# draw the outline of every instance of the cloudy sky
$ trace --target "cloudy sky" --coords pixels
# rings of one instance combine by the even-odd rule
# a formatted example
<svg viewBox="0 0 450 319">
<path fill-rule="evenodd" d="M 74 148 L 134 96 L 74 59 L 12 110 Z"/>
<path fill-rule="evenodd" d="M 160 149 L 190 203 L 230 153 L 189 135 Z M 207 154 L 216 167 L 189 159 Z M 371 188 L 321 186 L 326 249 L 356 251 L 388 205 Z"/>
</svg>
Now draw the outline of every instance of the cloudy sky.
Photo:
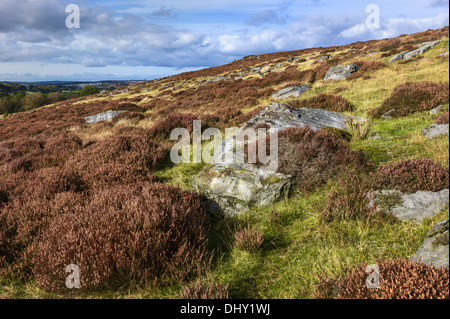
<svg viewBox="0 0 450 319">
<path fill-rule="evenodd" d="M 310 47 L 338 45 L 363 40 L 387 38 L 399 35 L 439 28 L 449 25 L 449 0 L 225 0 L 67 0 L 0 0 L 0 81 L 85 80 L 130 79 L 151 79 L 181 72 L 224 64 L 247 55 L 299 49 Z M 80 28 L 66 28 L 66 6 L 74 3 L 80 7 Z M 366 24 L 367 15 L 366 9 L 369 4 L 376 4 L 380 9 L 380 28 L 368 28 Z"/>
</svg>

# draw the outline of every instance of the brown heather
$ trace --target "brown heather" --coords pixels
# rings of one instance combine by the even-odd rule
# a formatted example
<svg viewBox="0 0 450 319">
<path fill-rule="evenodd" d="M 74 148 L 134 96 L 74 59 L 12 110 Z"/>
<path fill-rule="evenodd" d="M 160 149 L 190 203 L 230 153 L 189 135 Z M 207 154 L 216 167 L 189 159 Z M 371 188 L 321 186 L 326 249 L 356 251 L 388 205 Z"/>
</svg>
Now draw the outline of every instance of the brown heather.
<svg viewBox="0 0 450 319">
<path fill-rule="evenodd" d="M 302 128 L 290 128 L 279 132 L 279 172 L 294 176 L 294 184 L 297 188 L 304 189 L 314 189 L 326 182 L 330 178 L 336 175 L 343 169 L 348 169 L 352 167 L 358 170 L 366 170 L 368 166 L 362 153 L 350 150 L 348 144 L 345 140 L 326 130 L 320 130 L 316 131 L 308 127 Z"/>
<path fill-rule="evenodd" d="M 123 113 L 122 113 L 113 118 L 112 122 L 113 124 L 118 122 L 122 120 L 127 120 L 136 123 L 145 118 L 145 117 L 142 113 L 138 112 L 125 112 Z"/>
<path fill-rule="evenodd" d="M 323 109 L 331 111 L 340 112 L 353 111 L 354 107 L 348 100 L 344 98 L 339 95 L 325 94 L 319 94 L 309 99 L 297 100 L 290 103 L 290 107 L 301 107 L 312 108 Z"/>
<path fill-rule="evenodd" d="M 14 274 L 19 277 L 31 277 L 32 259 L 37 244 L 52 220 L 61 214 L 67 213 L 70 208 L 83 201 L 90 195 L 98 193 L 103 188 L 113 186 L 118 187 L 137 182 L 154 181 L 151 173 L 168 152 L 150 141 L 145 131 L 140 134 L 116 136 L 109 137 L 102 141 L 90 143 L 83 147 L 81 139 L 72 133 L 62 133 L 53 137 L 43 136 L 0 142 L 0 185 L 0 258 L 4 262 L 2 274 Z"/>
<path fill-rule="evenodd" d="M 229 299 L 228 286 L 229 285 L 218 282 L 211 276 L 211 278 L 207 280 L 203 280 L 199 279 L 193 283 L 182 287 L 179 298 L 182 299 Z"/>
<path fill-rule="evenodd" d="M 420 190 L 427 191 L 439 191 L 446 188 L 449 188 L 449 167 L 444 166 L 429 159 L 407 159 L 392 163 L 382 164 L 377 168 L 373 177 L 376 188 L 395 189 L 408 193 L 413 193 Z"/>
<path fill-rule="evenodd" d="M 422 263 L 412 262 L 398 259 L 391 261 L 381 261 L 377 263 L 380 271 L 380 287 L 371 289 L 367 288 L 366 283 L 369 274 L 365 272 L 367 265 L 363 264 L 358 266 L 352 270 L 345 272 L 348 274 L 335 279 L 323 278 L 317 287 L 316 293 L 314 297 L 320 299 L 449 299 L 449 268 L 437 268 L 433 266 L 428 266 Z"/>
<path fill-rule="evenodd" d="M 248 225 L 247 227 L 242 227 L 238 229 L 235 233 L 234 237 L 235 241 L 235 246 L 239 249 L 250 252 L 255 252 L 259 250 L 263 242 L 263 233 L 256 226 L 252 226 Z"/>
<path fill-rule="evenodd" d="M 76 153 L 73 157 L 68 160 L 66 165 L 77 169 L 81 174 L 101 167 L 102 165 L 114 163 L 131 166 L 136 168 L 145 172 L 151 172 L 160 164 L 168 152 L 157 144 L 151 142 L 151 132 L 147 131 L 139 134 L 112 136 L 88 146 L 82 150 Z"/>
<path fill-rule="evenodd" d="M 331 190 L 327 196 L 325 207 L 321 214 L 321 220 L 325 222 L 330 222 L 334 220 L 353 219 L 368 219 L 374 215 L 375 211 L 368 207 L 370 196 L 370 185 L 367 179 L 352 171 L 345 171 L 340 177 L 335 187 Z"/>
<path fill-rule="evenodd" d="M 209 218 L 206 212 L 206 200 L 199 195 L 161 184 L 144 183 L 103 190 L 93 195 L 86 202 L 75 205 L 69 213 L 62 214 L 53 219 L 38 245 L 37 251 L 33 258 L 34 266 L 34 274 L 39 284 L 46 289 L 61 290 L 65 288 L 66 266 L 70 264 L 78 264 L 81 274 L 81 289 L 88 290 L 111 284 L 117 284 L 127 286 L 131 283 L 142 284 L 162 279 L 183 280 L 197 273 L 206 257 L 206 235 L 209 225 Z"/>
<path fill-rule="evenodd" d="M 0 171 L 16 173 L 19 172 L 30 172 L 41 168 L 57 166 L 63 164 L 67 158 L 82 148 L 82 142 L 80 138 L 74 134 L 70 133 L 62 133 L 52 137 L 43 136 L 34 138 L 14 139 L 0 143 Z"/>
<path fill-rule="evenodd" d="M 380 53 L 381 52 L 386 52 L 394 50 L 400 48 L 402 44 L 402 42 L 400 39 L 396 38 L 392 39 L 391 39 L 379 48 Z"/>
<path fill-rule="evenodd" d="M 449 124 L 449 112 L 447 112 L 443 114 L 437 118 L 434 122 L 434 123 L 439 124 Z"/>
<path fill-rule="evenodd" d="M 350 81 L 361 77 L 364 79 L 364 77 L 368 75 L 366 74 L 371 74 L 376 71 L 383 68 L 384 68 L 388 66 L 384 63 L 379 61 L 356 61 L 352 63 L 358 65 L 358 72 L 356 72 L 347 77 L 346 80 Z"/>
<path fill-rule="evenodd" d="M 154 125 L 150 130 L 150 135 L 152 139 L 159 140 L 170 139 L 170 135 L 173 130 L 177 128 L 185 128 L 191 133 L 193 129 L 193 121 L 198 119 L 196 115 L 191 114 L 187 113 L 174 113 L 176 114 L 171 114 L 164 119 Z"/>
<path fill-rule="evenodd" d="M 402 117 L 417 112 L 430 110 L 439 105 L 444 104 L 449 102 L 449 83 L 447 82 L 442 83 L 432 82 L 407 82 L 394 88 L 394 89 L 389 98 L 384 101 L 380 107 L 373 110 L 372 115 L 375 117 L 381 117 L 381 115 L 391 110 L 395 110 L 390 115 L 394 117 Z"/>
</svg>

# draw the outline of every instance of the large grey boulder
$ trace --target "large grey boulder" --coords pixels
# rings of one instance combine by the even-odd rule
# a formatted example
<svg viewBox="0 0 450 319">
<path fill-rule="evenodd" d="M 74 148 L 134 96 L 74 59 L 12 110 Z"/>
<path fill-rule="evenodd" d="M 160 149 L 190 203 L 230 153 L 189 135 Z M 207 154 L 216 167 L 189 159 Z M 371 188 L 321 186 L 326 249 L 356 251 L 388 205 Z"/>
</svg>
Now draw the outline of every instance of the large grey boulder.
<svg viewBox="0 0 450 319">
<path fill-rule="evenodd" d="M 346 78 L 353 73 L 358 71 L 358 66 L 355 64 L 350 64 L 346 65 L 340 65 L 333 67 L 330 68 L 327 72 L 323 80 L 341 80 Z"/>
<path fill-rule="evenodd" d="M 427 128 L 423 128 L 422 130 L 422 134 L 426 136 L 429 139 L 433 139 L 440 136 L 445 135 L 449 135 L 449 124 L 432 124 Z"/>
<path fill-rule="evenodd" d="M 280 173 L 271 172 L 253 165 L 239 164 L 231 164 L 225 165 L 213 164 L 195 177 L 193 181 L 193 186 L 195 190 L 205 195 L 209 200 L 218 205 L 218 209 L 223 213 L 230 215 L 235 215 L 244 212 L 253 206 L 264 206 L 269 205 L 282 198 L 288 194 L 291 184 L 291 177 Z"/>
<path fill-rule="evenodd" d="M 291 127 L 303 127 L 307 125 L 314 129 L 319 129 L 325 127 L 332 127 L 340 129 L 345 129 L 342 121 L 350 116 L 325 110 L 302 108 L 294 109 L 280 103 L 272 103 L 252 119 L 240 128 L 230 137 L 222 141 L 215 149 L 213 163 L 207 168 L 194 177 L 192 184 L 195 190 L 206 195 L 211 202 L 216 204 L 216 208 L 225 214 L 232 215 L 243 213 L 253 206 L 265 206 L 271 204 L 287 195 L 291 185 L 291 177 L 278 172 L 272 167 L 240 162 L 238 158 L 244 158 L 243 147 L 244 139 L 235 141 L 235 137 L 245 133 L 247 129 L 256 129 L 260 127 L 268 127 L 268 132 L 273 133 Z M 248 138 L 248 143 L 254 142 L 257 138 Z"/>
<path fill-rule="evenodd" d="M 422 247 L 418 249 L 416 253 L 412 256 L 411 261 L 420 261 L 428 265 L 433 265 L 437 267 L 449 267 L 449 219 L 441 222 L 434 226 L 431 230 L 426 233 L 426 239 L 425 239 Z"/>
<path fill-rule="evenodd" d="M 272 97 L 273 99 L 278 100 L 284 99 L 292 97 L 298 97 L 303 93 L 308 90 L 308 86 L 306 85 L 302 85 L 298 86 L 291 86 L 283 89 L 273 94 Z"/>
<path fill-rule="evenodd" d="M 388 62 L 392 62 L 398 60 L 409 59 L 422 54 L 429 50 L 441 42 L 442 41 L 439 40 L 435 41 L 425 42 L 419 45 L 418 44 L 419 48 L 411 51 L 405 51 L 393 56 Z"/>
<path fill-rule="evenodd" d="M 120 114 L 125 112 L 127 111 L 110 111 L 112 110 L 105 112 L 90 116 L 84 118 L 84 119 L 86 123 L 91 124 L 96 123 L 102 121 L 110 121 L 115 117 Z"/>
<path fill-rule="evenodd" d="M 384 190 L 371 192 L 372 198 L 369 204 L 370 208 L 376 206 L 378 210 L 391 214 L 401 220 L 410 220 L 419 223 L 424 219 L 433 217 L 444 209 L 449 202 L 449 189 L 445 189 L 437 192 L 427 191 L 421 191 L 411 194 L 404 194 L 396 190 Z"/>
<path fill-rule="evenodd" d="M 282 130 L 291 127 L 301 127 L 308 126 L 314 129 L 320 129 L 326 127 L 331 127 L 343 130 L 347 129 L 343 123 L 345 120 L 351 118 L 362 122 L 364 119 L 360 117 L 355 117 L 336 112 L 321 109 L 305 108 L 292 108 L 282 103 L 272 103 L 245 124 L 241 130 L 244 130 L 249 127 L 255 128 L 264 124 L 269 125 L 271 129 Z"/>
</svg>

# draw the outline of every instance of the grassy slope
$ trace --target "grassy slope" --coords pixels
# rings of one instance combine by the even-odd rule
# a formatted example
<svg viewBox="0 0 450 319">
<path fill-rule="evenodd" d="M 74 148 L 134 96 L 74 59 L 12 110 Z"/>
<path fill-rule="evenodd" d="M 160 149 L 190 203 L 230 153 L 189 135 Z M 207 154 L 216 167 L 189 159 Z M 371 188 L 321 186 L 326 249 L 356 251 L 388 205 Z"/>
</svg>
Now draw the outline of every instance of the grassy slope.
<svg viewBox="0 0 450 319">
<path fill-rule="evenodd" d="M 421 246 L 425 232 L 438 221 L 449 217 L 448 208 L 433 219 L 425 220 L 420 226 L 410 222 L 391 221 L 366 223 L 359 221 L 340 221 L 324 225 L 320 223 L 318 217 L 324 205 L 326 194 L 336 181 L 332 180 L 320 189 L 308 194 L 294 194 L 290 199 L 279 202 L 270 207 L 253 209 L 244 215 L 215 222 L 211 234 L 211 246 L 215 254 L 211 270 L 215 278 L 229 284 L 230 296 L 238 298 L 311 298 L 320 274 L 338 275 L 345 266 L 355 265 L 360 262 L 374 263 L 380 259 L 408 258 Z M 346 87 L 339 94 L 351 101 L 356 107 L 355 115 L 366 115 L 368 111 L 378 106 L 388 97 L 395 86 L 408 81 L 448 81 L 448 59 L 436 58 L 448 44 L 448 39 L 426 53 L 423 59 L 414 60 L 409 63 L 392 63 L 386 68 L 374 72 L 368 80 L 360 78 L 354 81 L 340 81 L 329 83 L 318 81 L 304 95 L 305 99 L 321 93 L 332 93 L 338 88 Z M 353 148 L 363 150 L 377 163 L 393 161 L 405 157 L 422 156 L 435 159 L 448 166 L 449 160 L 448 136 L 429 141 L 420 134 L 421 128 L 431 124 L 434 120 L 427 111 L 403 118 L 375 121 L 374 132 L 383 138 L 375 141 L 370 139 L 352 143 Z M 178 284 L 156 287 L 144 287 L 127 291 L 114 288 L 90 295 L 75 295 L 70 297 L 105 298 L 160 298 L 177 297 L 180 288 Z M 232 230 L 235 224 L 246 224 L 257 225 L 264 233 L 264 242 L 260 251 L 251 254 L 233 247 Z M 204 168 L 206 164 L 182 164 L 174 166 L 167 162 L 156 174 L 170 184 L 191 190 L 192 177 Z M 49 294 L 41 290 L 32 282 L 22 282 L 11 279 L 3 279 L 0 283 L 0 298 L 57 298 L 66 296 Z M 105 137 L 109 132 L 93 133 L 74 127 L 85 139 Z M 150 118 L 136 124 L 123 121 L 115 125 L 150 127 L 154 120 Z M 390 58 L 380 58 L 381 53 L 357 58 L 364 61 L 376 60 L 385 62 Z M 176 82 L 190 88 L 196 81 Z M 148 98 L 157 94 L 158 89 L 152 89 L 147 94 Z M 301 69 L 313 67 L 305 63 Z M 77 103 L 89 103 L 89 99 Z M 269 101 L 261 100 L 261 105 Z"/>
</svg>

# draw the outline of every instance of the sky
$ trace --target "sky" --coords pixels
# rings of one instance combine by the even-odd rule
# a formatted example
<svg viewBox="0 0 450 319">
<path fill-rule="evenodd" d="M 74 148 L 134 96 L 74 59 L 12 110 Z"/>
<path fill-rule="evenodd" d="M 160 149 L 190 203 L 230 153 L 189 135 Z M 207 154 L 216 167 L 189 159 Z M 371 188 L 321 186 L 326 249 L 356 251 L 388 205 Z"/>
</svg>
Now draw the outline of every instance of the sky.
<svg viewBox="0 0 450 319">
<path fill-rule="evenodd" d="M 359 41 L 386 38 L 449 26 L 449 0 L 277 0 L 111 0 L 0 0 L 0 81 L 86 81 L 109 80 L 148 80 L 187 71 L 225 64 L 248 55 L 347 44 Z M 80 28 L 67 28 L 66 21 L 71 12 L 66 12 L 66 6 L 76 4 L 80 9 Z M 380 22 L 375 28 L 365 22 L 372 12 L 365 12 L 369 4 L 378 5 Z"/>
</svg>

